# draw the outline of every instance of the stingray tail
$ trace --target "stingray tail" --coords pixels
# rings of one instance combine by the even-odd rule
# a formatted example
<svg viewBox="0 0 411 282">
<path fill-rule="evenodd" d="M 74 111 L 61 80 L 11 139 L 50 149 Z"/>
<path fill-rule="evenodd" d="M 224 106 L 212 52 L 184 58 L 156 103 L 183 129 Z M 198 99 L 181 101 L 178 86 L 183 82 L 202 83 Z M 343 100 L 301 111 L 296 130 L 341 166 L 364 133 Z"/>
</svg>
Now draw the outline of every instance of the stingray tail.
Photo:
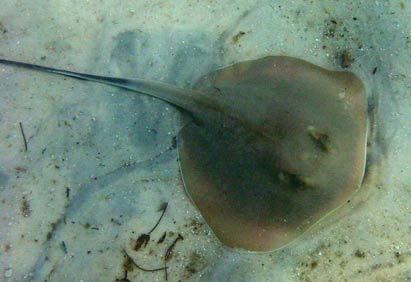
<svg viewBox="0 0 411 282">
<path fill-rule="evenodd" d="M 96 82 L 122 88 L 154 97 L 165 101 L 189 111 L 194 112 L 198 110 L 199 106 L 197 102 L 201 94 L 199 91 L 183 89 L 175 86 L 163 83 L 137 79 L 130 79 L 102 76 L 70 71 L 21 62 L 13 61 L 0 58 L 0 64 L 23 68 L 43 72 L 56 74 L 77 79 Z"/>
</svg>

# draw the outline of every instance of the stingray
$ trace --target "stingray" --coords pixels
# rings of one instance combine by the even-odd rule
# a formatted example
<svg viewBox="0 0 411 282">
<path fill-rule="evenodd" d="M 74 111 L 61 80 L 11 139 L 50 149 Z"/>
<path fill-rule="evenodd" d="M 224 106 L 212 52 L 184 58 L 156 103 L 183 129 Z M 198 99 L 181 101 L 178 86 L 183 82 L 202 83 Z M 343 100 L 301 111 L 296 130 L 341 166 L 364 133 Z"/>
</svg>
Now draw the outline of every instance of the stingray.
<svg viewBox="0 0 411 282">
<path fill-rule="evenodd" d="M 0 63 L 34 70 L 43 71 L 120 87 L 158 98 L 178 107 L 190 114 L 190 120 L 179 132 L 177 141 L 181 171 L 186 191 L 218 239 L 226 246 L 255 251 L 271 251 L 286 245 L 298 237 L 322 218 L 346 202 L 361 185 L 365 168 L 367 133 L 367 105 L 365 91 L 361 81 L 354 73 L 328 70 L 300 59 L 284 56 L 271 56 L 242 62 L 210 72 L 202 77 L 192 89 L 183 89 L 170 85 L 151 81 L 98 76 L 0 59 Z"/>
</svg>

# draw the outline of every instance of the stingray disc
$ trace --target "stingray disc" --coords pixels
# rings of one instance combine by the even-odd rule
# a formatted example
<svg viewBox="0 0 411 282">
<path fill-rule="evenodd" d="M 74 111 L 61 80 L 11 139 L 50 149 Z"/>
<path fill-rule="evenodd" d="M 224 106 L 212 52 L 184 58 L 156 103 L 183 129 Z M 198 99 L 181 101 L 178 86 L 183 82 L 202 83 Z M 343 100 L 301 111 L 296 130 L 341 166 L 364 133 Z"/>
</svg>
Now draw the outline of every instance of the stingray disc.
<svg viewBox="0 0 411 282">
<path fill-rule="evenodd" d="M 182 174 L 187 192 L 209 225 L 221 242 L 228 246 L 257 251 L 270 251 L 283 246 L 293 240 L 325 215 L 347 201 L 354 191 L 359 188 L 364 174 L 367 131 L 367 107 L 365 91 L 360 80 L 353 73 L 329 71 L 302 60 L 288 57 L 267 57 L 261 59 L 243 62 L 216 71 L 202 78 L 197 85 L 198 90 L 215 89 L 207 100 L 215 104 L 214 111 L 199 115 L 200 123 L 190 122 L 179 134 L 179 150 Z"/>
</svg>

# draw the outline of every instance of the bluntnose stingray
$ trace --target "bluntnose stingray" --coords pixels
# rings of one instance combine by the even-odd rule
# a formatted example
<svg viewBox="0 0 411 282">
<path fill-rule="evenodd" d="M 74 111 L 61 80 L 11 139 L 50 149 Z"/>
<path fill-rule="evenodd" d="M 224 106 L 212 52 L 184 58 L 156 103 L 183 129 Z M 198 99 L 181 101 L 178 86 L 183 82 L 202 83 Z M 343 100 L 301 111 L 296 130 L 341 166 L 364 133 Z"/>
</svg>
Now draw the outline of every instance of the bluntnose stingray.
<svg viewBox="0 0 411 282">
<path fill-rule="evenodd" d="M 183 89 L 161 83 L 90 75 L 0 59 L 0 63 L 59 74 L 116 86 L 159 98 L 179 107 L 190 113 L 193 118 L 179 133 L 178 146 L 182 174 L 186 191 L 220 241 L 228 246 L 257 251 L 267 251 L 276 249 L 290 242 L 327 214 L 347 201 L 354 191 L 360 187 L 365 167 L 367 128 L 367 105 L 363 83 L 352 73 L 327 70 L 300 59 L 283 56 L 271 56 L 243 62 L 209 73 L 199 80 L 193 89 Z"/>
</svg>

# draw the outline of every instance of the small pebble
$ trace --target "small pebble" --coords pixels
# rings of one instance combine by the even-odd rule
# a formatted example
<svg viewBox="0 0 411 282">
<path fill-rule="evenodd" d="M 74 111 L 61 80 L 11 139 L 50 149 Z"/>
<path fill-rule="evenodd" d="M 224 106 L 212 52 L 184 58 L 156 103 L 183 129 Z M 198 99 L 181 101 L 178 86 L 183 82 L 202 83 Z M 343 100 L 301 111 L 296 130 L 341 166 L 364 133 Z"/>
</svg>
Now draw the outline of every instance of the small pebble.
<svg viewBox="0 0 411 282">
<path fill-rule="evenodd" d="M 12 269 L 10 268 L 6 270 L 4 274 L 4 275 L 6 278 L 10 278 L 12 275 Z"/>
</svg>

